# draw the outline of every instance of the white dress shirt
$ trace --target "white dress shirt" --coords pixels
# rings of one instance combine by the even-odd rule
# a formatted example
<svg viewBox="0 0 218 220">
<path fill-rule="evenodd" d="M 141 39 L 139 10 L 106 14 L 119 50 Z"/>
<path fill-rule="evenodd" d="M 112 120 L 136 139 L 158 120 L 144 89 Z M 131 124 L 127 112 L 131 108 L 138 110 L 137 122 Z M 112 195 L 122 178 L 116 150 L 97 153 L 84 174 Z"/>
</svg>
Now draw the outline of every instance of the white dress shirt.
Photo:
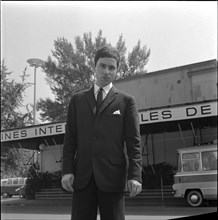
<svg viewBox="0 0 218 220">
<path fill-rule="evenodd" d="M 104 87 L 102 87 L 103 91 L 103 101 L 107 95 L 112 87 L 113 86 L 112 83 L 111 81 L 111 83 Z M 94 84 L 94 92 L 95 98 L 97 101 L 97 97 L 100 87 L 98 85 Z"/>
</svg>

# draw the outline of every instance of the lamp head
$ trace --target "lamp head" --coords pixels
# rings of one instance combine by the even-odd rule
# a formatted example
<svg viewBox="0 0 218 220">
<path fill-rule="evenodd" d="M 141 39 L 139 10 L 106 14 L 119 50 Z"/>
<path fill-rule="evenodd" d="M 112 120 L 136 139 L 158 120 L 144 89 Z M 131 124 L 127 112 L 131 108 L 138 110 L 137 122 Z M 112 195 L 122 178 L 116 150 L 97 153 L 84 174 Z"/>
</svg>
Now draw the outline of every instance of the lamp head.
<svg viewBox="0 0 218 220">
<path fill-rule="evenodd" d="M 27 62 L 27 64 L 28 62 L 31 67 L 37 67 L 35 68 L 39 67 L 43 67 L 45 63 L 43 60 L 36 58 L 30 58 L 32 59 L 28 59 Z"/>
</svg>

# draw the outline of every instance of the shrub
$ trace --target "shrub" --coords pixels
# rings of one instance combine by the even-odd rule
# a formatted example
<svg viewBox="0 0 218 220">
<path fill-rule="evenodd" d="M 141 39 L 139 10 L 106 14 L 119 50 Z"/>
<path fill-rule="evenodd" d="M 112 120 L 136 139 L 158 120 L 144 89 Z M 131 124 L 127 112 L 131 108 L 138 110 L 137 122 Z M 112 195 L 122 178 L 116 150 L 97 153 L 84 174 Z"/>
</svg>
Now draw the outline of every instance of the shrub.
<svg viewBox="0 0 218 220">
<path fill-rule="evenodd" d="M 143 181 L 143 188 L 146 189 L 153 189 L 160 188 L 161 186 L 161 177 L 162 179 L 163 185 L 172 185 L 173 183 L 173 175 L 175 172 L 175 167 L 172 166 L 164 162 L 162 163 L 156 164 L 151 166 L 143 167 L 142 177 Z M 153 166 L 153 170 L 152 168 Z"/>
</svg>

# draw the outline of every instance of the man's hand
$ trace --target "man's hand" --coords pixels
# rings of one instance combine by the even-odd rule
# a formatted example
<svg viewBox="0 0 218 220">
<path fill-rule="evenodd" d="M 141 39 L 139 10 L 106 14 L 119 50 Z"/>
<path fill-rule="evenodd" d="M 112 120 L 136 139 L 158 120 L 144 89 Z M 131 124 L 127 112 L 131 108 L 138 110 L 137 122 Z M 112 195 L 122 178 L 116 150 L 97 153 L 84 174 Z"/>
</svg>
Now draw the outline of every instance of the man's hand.
<svg viewBox="0 0 218 220">
<path fill-rule="evenodd" d="M 72 174 L 66 174 L 62 177 L 61 184 L 62 182 L 62 187 L 66 190 L 72 192 L 74 192 L 74 190 L 72 186 L 73 184 L 74 179 L 74 175 Z"/>
<path fill-rule="evenodd" d="M 129 192 L 130 192 L 129 196 L 132 197 L 136 196 L 138 194 L 142 191 L 142 184 L 139 182 L 135 180 L 128 180 L 127 184 Z"/>
</svg>

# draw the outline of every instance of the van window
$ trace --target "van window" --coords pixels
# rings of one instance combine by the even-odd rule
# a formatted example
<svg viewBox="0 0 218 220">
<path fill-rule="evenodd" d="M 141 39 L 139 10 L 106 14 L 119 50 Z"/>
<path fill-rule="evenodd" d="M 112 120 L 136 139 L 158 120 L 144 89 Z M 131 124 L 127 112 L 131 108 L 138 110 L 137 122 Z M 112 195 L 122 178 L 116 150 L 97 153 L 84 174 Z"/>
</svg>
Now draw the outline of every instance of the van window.
<svg viewBox="0 0 218 220">
<path fill-rule="evenodd" d="M 8 179 L 8 185 L 12 185 L 12 179 L 10 179 L 12 178 Z"/>
<path fill-rule="evenodd" d="M 13 185 L 18 185 L 18 178 L 14 179 L 13 180 Z"/>
<path fill-rule="evenodd" d="M 198 152 L 194 152 L 196 153 L 186 153 L 182 154 L 182 158 L 183 160 L 182 164 L 183 168 L 183 171 L 187 172 L 192 171 L 198 171 L 200 168 L 200 153 Z"/>
<path fill-rule="evenodd" d="M 204 171 L 216 170 L 217 168 L 217 151 L 205 151 L 207 152 L 202 152 L 202 166 Z"/>
<path fill-rule="evenodd" d="M 8 181 L 9 180 L 2 180 L 1 183 L 2 187 L 3 186 L 7 185 Z"/>
<path fill-rule="evenodd" d="M 19 185 L 24 185 L 24 178 L 21 178 L 19 181 Z"/>
</svg>

